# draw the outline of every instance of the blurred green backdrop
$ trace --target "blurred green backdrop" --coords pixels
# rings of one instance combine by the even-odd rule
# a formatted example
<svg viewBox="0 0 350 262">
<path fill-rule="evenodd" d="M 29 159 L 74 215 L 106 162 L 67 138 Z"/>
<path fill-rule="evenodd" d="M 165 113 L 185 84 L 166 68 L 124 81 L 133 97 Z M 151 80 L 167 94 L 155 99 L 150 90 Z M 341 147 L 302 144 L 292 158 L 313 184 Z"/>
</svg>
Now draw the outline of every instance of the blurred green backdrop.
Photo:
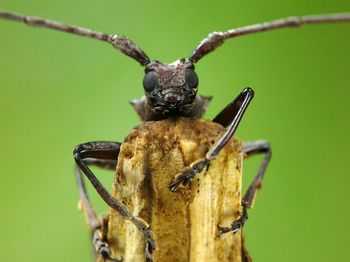
<svg viewBox="0 0 350 262">
<path fill-rule="evenodd" d="M 239 129 L 237 136 L 245 140 L 264 138 L 270 141 L 273 147 L 273 158 L 267 173 L 263 189 L 259 194 L 245 231 L 248 249 L 256 261 L 350 261 L 348 238 L 350 231 L 349 191 L 350 103 L 350 24 L 308 26 L 300 29 L 286 29 L 233 39 L 197 64 L 201 94 L 215 96 L 205 117 L 210 119 L 245 87 L 250 85 L 256 92 L 256 96 Z M 135 62 L 104 43 L 49 30 L 32 29 L 17 23 L 0 21 L 0 136 L 1 141 L 0 210 L 0 255 L 2 261 L 91 261 L 91 251 L 84 219 L 76 207 L 78 196 L 73 174 L 72 148 L 79 143 L 96 140 L 121 140 L 139 121 L 127 100 L 142 96 L 143 69 Z M 305 1 L 184 1 L 130 1 L 110 0 L 96 1 L 0 0 L 0 8 L 58 20 L 106 32 L 125 34 L 138 43 L 152 59 L 171 62 L 190 53 L 202 38 L 212 31 L 222 30 L 293 15 L 350 11 L 350 2 L 341 0 Z M 261 158 L 246 161 L 244 175 L 245 186 L 255 173 Z M 111 184 L 113 174 L 98 172 L 106 185 Z M 108 210 L 92 191 L 94 201 L 101 212 Z"/>
</svg>

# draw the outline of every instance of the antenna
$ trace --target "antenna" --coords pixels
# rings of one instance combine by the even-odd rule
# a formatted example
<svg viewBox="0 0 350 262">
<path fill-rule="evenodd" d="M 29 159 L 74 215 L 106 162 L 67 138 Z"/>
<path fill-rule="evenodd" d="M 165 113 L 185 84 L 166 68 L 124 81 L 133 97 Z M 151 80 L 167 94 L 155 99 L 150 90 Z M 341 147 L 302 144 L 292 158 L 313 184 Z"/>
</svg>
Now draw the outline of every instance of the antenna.
<svg viewBox="0 0 350 262">
<path fill-rule="evenodd" d="M 29 26 L 47 28 L 56 30 L 87 37 L 107 42 L 113 45 L 117 49 L 121 51 L 121 52 L 139 62 L 142 66 L 146 66 L 150 61 L 149 57 L 145 53 L 142 49 L 137 46 L 136 43 L 129 39 L 125 36 L 117 34 L 113 35 L 95 31 L 86 28 L 80 27 L 42 18 L 33 16 L 27 16 L 10 12 L 0 10 L 0 18 L 14 21 L 23 22 Z"/>
<path fill-rule="evenodd" d="M 316 15 L 312 15 L 297 17 L 297 16 L 285 18 L 257 24 L 251 25 L 229 30 L 225 32 L 215 32 L 211 33 L 204 39 L 200 43 L 196 48 L 190 55 L 189 60 L 195 63 L 199 61 L 202 57 L 213 51 L 224 43 L 226 39 L 228 39 L 240 36 L 282 28 L 290 28 L 299 27 L 303 25 L 311 24 L 332 23 L 346 22 L 350 22 L 350 13 L 337 13 L 335 14 Z"/>
</svg>

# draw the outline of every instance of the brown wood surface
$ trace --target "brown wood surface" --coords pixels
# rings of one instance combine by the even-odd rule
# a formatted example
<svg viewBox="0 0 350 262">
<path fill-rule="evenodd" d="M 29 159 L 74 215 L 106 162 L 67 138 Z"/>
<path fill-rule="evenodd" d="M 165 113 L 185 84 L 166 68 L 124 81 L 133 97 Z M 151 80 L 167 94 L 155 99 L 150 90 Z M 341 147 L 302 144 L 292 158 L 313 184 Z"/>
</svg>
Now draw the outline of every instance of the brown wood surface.
<svg viewBox="0 0 350 262">
<path fill-rule="evenodd" d="M 139 216 L 149 224 L 153 232 L 157 247 L 153 254 L 154 262 L 173 261 L 231 261 L 238 262 L 242 261 L 242 238 L 240 230 L 237 234 L 228 233 L 223 235 L 218 235 L 217 226 L 228 226 L 241 214 L 241 172 L 243 155 L 240 151 L 241 143 L 233 138 L 213 162 L 207 172 L 200 172 L 187 188 L 180 188 L 175 194 L 169 191 L 168 184 L 173 181 L 175 175 L 182 171 L 194 161 L 204 157 L 206 152 L 226 130 L 218 124 L 209 121 L 180 118 L 151 122 L 146 122 L 133 129 L 123 143 L 119 157 L 116 177 L 113 187 L 113 195 L 127 206 L 135 216 Z M 145 261 L 144 254 L 145 242 L 142 235 L 131 222 L 125 220 L 115 211 L 111 210 L 108 228 L 108 243 L 114 256 L 123 257 L 123 261 L 132 262 Z"/>
</svg>

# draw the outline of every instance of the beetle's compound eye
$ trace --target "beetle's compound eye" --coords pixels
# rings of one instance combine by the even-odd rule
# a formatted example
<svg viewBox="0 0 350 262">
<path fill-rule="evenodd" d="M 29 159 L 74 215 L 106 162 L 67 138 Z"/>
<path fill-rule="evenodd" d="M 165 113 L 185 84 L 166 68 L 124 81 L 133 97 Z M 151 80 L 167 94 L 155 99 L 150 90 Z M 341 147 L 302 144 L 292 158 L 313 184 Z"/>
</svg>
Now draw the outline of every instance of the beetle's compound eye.
<svg viewBox="0 0 350 262">
<path fill-rule="evenodd" d="M 194 89 L 197 88 L 198 84 L 198 77 L 194 70 L 188 69 L 187 69 L 185 73 L 185 76 L 186 82 L 189 87 Z"/>
<path fill-rule="evenodd" d="M 158 78 L 154 71 L 150 71 L 145 74 L 143 81 L 143 85 L 146 92 L 150 92 L 154 90 L 156 87 L 158 83 Z"/>
</svg>

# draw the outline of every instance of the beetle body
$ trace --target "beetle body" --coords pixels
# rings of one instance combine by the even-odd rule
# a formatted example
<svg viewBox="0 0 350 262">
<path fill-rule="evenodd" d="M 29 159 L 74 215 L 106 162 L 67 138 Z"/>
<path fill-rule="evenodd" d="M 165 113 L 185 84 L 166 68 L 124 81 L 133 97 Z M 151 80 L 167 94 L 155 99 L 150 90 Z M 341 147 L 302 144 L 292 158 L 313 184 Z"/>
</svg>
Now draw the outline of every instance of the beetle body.
<svg viewBox="0 0 350 262">
<path fill-rule="evenodd" d="M 266 169 L 271 157 L 271 149 L 268 142 L 261 140 L 246 142 L 241 145 L 234 139 L 234 135 L 246 110 L 254 96 L 254 91 L 247 87 L 210 122 L 200 121 L 210 99 L 197 94 L 198 78 L 194 70 L 194 64 L 228 40 L 235 37 L 274 29 L 321 23 L 350 22 L 350 13 L 296 17 L 292 17 L 210 34 L 196 48 L 187 59 L 181 59 L 169 65 L 156 61 L 152 61 L 133 41 L 122 35 L 116 34 L 112 35 L 37 17 L 25 16 L 0 10 L 0 18 L 23 22 L 31 26 L 44 27 L 95 39 L 109 43 L 124 54 L 139 62 L 145 69 L 144 85 L 145 97 L 131 102 L 143 121 L 147 121 L 130 133 L 124 144 L 110 141 L 99 141 L 80 144 L 74 149 L 73 153 L 76 164 L 76 175 L 80 196 L 80 204 L 91 232 L 97 259 L 119 262 L 123 259 L 131 261 L 140 260 L 153 261 L 153 256 L 160 262 L 168 253 L 170 261 L 204 261 L 250 261 L 241 244 L 241 230 L 248 218 L 247 209 L 253 206 L 256 194 L 261 185 Z M 264 158 L 257 173 L 248 187 L 247 191 L 241 198 L 240 181 L 241 160 L 243 155 L 250 156 L 256 154 L 263 154 Z M 109 219 L 99 219 L 89 199 L 83 178 L 85 176 L 112 211 Z M 117 167 L 117 176 L 113 194 L 109 193 L 89 167 L 91 165 L 113 170 Z M 238 250 L 237 256 L 232 254 L 233 250 Z M 180 229 L 173 228 L 174 222 Z M 159 245 L 163 249 L 157 249 L 157 240 Z M 180 241 L 176 242 L 178 233 Z"/>
</svg>

